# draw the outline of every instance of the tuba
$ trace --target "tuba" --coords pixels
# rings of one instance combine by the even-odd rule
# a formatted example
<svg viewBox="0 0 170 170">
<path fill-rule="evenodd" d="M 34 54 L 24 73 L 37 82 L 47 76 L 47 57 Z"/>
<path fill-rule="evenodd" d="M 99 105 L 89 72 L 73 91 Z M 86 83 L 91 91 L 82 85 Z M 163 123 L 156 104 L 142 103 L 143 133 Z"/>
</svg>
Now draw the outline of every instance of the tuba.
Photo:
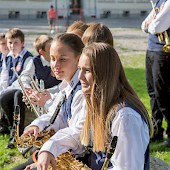
<svg viewBox="0 0 170 170">
<path fill-rule="evenodd" d="M 168 35 L 167 31 L 165 31 L 163 32 L 158 34 L 158 38 L 159 42 L 165 41 L 165 45 L 163 47 L 163 51 L 166 52 L 170 52 L 170 37 Z M 153 0 L 150 0 L 154 13 L 155 17 L 157 14 L 156 13 L 156 9 L 154 5 Z"/>
<path fill-rule="evenodd" d="M 30 98 L 27 93 L 23 84 L 21 80 L 22 76 L 26 74 L 21 74 L 20 77 L 13 66 L 11 69 L 15 74 L 18 80 L 18 82 L 24 95 L 25 96 L 26 96 L 28 103 L 27 107 L 30 108 L 31 108 L 31 109 L 35 114 L 38 118 L 40 115 L 40 109 L 33 105 Z M 45 92 L 44 91 L 42 80 L 40 82 L 40 89 L 37 84 L 32 77 L 28 74 L 27 76 L 31 79 L 31 87 L 37 91 L 41 93 Z M 43 113 L 45 113 L 45 110 L 43 110 Z"/>
</svg>

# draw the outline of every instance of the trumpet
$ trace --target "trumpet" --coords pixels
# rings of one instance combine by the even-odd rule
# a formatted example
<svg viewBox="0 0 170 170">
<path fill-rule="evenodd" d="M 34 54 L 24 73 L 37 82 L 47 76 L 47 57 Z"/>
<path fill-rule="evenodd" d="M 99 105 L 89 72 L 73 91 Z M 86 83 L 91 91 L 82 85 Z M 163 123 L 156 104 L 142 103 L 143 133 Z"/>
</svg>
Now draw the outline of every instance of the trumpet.
<svg viewBox="0 0 170 170">
<path fill-rule="evenodd" d="M 165 31 L 163 32 L 158 34 L 158 38 L 159 42 L 165 41 L 165 45 L 163 47 L 163 51 L 166 52 L 170 52 L 170 39 L 168 35 L 167 31 Z M 157 15 L 155 6 L 154 5 L 153 0 L 150 0 L 154 13 L 155 17 Z"/>
<path fill-rule="evenodd" d="M 40 89 L 32 77 L 28 74 L 21 74 L 20 77 L 13 66 L 11 69 L 15 74 L 18 80 L 18 82 L 24 95 L 25 97 L 26 95 L 26 98 L 28 102 L 28 103 L 27 107 L 30 108 L 31 108 L 31 109 L 35 114 L 38 118 L 40 115 L 39 108 L 37 111 L 37 107 L 33 105 L 29 96 L 27 93 L 21 80 L 22 76 L 24 75 L 28 76 L 31 80 L 31 87 L 40 93 L 43 93 L 44 91 L 45 90 L 41 87 L 44 85 L 41 85 Z M 45 110 L 42 111 L 45 113 Z"/>
</svg>

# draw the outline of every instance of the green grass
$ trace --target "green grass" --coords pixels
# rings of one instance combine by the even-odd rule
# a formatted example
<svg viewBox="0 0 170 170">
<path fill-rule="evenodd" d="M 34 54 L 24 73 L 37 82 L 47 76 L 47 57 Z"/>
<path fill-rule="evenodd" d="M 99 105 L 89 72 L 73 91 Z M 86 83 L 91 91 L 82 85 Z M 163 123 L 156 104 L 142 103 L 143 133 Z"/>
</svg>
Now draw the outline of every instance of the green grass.
<svg viewBox="0 0 170 170">
<path fill-rule="evenodd" d="M 125 74 L 126 74 L 129 81 L 146 107 L 150 115 L 151 113 L 148 94 L 146 89 L 145 72 L 145 55 L 143 54 L 144 55 L 126 56 L 121 56 L 121 60 L 123 64 L 125 70 Z M 1 170 L 8 170 L 12 167 L 25 161 L 16 149 L 5 149 L 8 140 L 8 136 L 6 135 L 4 136 L 0 135 L 0 164 Z M 155 143 L 151 143 L 151 155 L 153 155 L 169 163 L 170 165 L 170 148 L 168 148 L 164 146 L 160 146 L 160 143 L 159 143 L 153 142 Z M 166 124 L 164 120 L 163 125 L 166 128 Z"/>
<path fill-rule="evenodd" d="M 145 56 L 144 54 L 142 55 L 128 56 L 124 56 L 120 57 L 125 70 L 125 73 L 130 83 L 135 90 L 142 101 L 147 109 L 150 115 L 151 115 L 151 112 L 149 98 L 146 87 L 145 74 Z M 156 142 L 152 142 L 150 146 L 151 155 L 155 156 L 161 159 L 170 164 L 170 148 L 163 146 L 161 146 L 161 143 Z M 163 121 L 163 127 L 166 128 L 166 123 L 167 122 Z"/>
<path fill-rule="evenodd" d="M 18 150 L 19 149 L 5 149 L 5 147 L 7 144 L 9 137 L 9 135 L 0 135 L 0 169 L 3 170 L 8 170 L 23 162 L 24 161 L 26 160 L 21 156 L 21 155 Z"/>
</svg>

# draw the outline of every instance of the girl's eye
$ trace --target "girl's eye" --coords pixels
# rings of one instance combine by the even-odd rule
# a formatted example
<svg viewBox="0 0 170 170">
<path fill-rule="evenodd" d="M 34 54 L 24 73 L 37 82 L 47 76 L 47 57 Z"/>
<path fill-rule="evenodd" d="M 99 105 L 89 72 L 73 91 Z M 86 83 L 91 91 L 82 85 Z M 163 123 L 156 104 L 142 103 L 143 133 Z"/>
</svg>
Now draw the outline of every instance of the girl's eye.
<svg viewBox="0 0 170 170">
<path fill-rule="evenodd" d="M 61 57 L 60 61 L 66 61 L 66 59 L 62 58 Z"/>
<path fill-rule="evenodd" d="M 91 71 L 88 69 L 84 70 L 88 73 Z"/>
</svg>

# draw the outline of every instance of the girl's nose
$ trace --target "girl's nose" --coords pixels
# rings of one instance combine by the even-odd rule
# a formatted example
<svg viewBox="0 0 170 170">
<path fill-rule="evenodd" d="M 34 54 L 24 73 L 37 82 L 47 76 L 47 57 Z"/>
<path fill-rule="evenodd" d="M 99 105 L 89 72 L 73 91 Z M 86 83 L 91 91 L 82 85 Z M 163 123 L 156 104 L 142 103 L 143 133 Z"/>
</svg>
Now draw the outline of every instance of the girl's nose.
<svg viewBox="0 0 170 170">
<path fill-rule="evenodd" d="M 83 76 L 82 71 L 81 69 L 79 72 L 78 79 L 81 80 Z"/>
</svg>

